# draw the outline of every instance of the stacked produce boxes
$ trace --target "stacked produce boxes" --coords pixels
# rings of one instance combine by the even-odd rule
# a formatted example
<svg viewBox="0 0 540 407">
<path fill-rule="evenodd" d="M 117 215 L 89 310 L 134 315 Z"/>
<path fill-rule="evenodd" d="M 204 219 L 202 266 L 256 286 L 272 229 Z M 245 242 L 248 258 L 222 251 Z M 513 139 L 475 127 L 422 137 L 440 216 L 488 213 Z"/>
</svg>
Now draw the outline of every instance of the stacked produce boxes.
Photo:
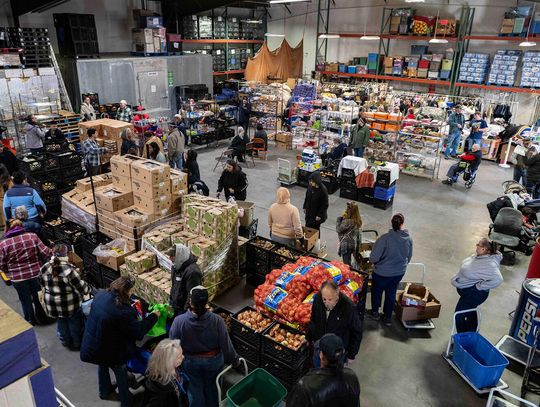
<svg viewBox="0 0 540 407">
<path fill-rule="evenodd" d="M 540 63 L 540 51 L 528 51 L 524 53 L 523 59 L 523 63 L 522 74 L 520 85 L 523 87 L 534 88 L 540 88 L 540 70 L 538 70 L 538 66 Z"/>
<path fill-rule="evenodd" d="M 489 54 L 477 53 L 465 53 L 461 63 L 458 80 L 464 82 L 470 82 L 479 84 L 484 83 L 487 72 L 489 66 L 489 62 L 490 58 Z"/>
</svg>

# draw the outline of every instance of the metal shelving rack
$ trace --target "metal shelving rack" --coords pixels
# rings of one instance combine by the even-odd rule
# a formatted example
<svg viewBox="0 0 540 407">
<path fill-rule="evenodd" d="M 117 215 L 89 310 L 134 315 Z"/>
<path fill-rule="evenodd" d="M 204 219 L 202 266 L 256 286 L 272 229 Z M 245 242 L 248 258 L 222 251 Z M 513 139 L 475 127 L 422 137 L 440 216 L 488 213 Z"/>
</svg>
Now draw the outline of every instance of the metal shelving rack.
<svg viewBox="0 0 540 407">
<path fill-rule="evenodd" d="M 460 95 L 464 88 L 478 89 L 497 92 L 540 94 L 540 88 L 534 88 L 510 87 L 457 82 L 462 57 L 469 47 L 470 41 L 491 41 L 515 43 L 522 41 L 524 37 L 512 37 L 493 35 L 471 35 L 475 13 L 475 9 L 468 6 L 462 6 L 460 13 L 458 31 L 455 37 L 444 37 L 455 46 L 454 60 L 449 80 L 439 80 L 419 78 L 413 78 L 385 75 L 381 75 L 381 66 L 376 74 L 361 74 L 325 71 L 319 72 L 323 75 L 339 78 L 340 77 L 363 80 L 388 81 L 404 82 L 414 84 L 429 85 L 431 91 L 436 87 L 448 89 L 450 95 Z M 315 64 L 326 62 L 328 43 L 326 38 L 320 39 L 318 35 L 325 34 L 329 35 L 336 34 L 344 38 L 359 38 L 366 34 L 356 33 L 333 33 L 329 31 L 330 7 L 333 0 L 319 0 L 318 7 L 318 16 L 316 46 L 316 59 Z M 377 35 L 381 38 L 378 43 L 378 54 L 388 56 L 391 41 L 428 41 L 434 37 L 428 36 L 400 35 L 393 35 L 386 32 L 389 25 L 392 12 L 392 8 L 384 8 L 380 31 Z"/>
</svg>

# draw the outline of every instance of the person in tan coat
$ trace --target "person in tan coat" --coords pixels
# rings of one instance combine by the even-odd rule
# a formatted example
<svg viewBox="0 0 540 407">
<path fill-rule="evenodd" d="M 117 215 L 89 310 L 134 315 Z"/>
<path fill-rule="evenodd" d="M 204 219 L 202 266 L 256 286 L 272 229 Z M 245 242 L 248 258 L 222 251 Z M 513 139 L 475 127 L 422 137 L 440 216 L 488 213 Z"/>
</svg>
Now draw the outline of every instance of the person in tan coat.
<svg viewBox="0 0 540 407">
<path fill-rule="evenodd" d="M 294 247 L 295 243 L 295 239 L 304 237 L 300 219 L 299 210 L 295 206 L 290 203 L 290 194 L 287 188 L 281 187 L 277 191 L 277 202 L 272 204 L 268 212 L 268 219 L 271 238 L 273 241 Z"/>
</svg>

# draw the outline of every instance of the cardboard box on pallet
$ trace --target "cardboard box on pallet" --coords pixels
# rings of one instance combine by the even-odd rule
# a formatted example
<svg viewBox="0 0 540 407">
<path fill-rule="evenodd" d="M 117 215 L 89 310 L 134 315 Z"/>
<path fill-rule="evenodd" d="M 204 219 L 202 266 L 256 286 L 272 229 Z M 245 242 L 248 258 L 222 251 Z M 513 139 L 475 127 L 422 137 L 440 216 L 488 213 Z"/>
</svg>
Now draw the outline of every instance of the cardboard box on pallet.
<svg viewBox="0 0 540 407">
<path fill-rule="evenodd" d="M 125 129 L 129 129 L 133 130 L 134 128 L 133 124 L 122 121 L 111 119 L 101 119 L 101 135 L 105 138 L 110 140 L 114 140 L 118 141 L 121 140 L 120 133 Z"/>
<path fill-rule="evenodd" d="M 103 218 L 98 218 L 100 232 L 104 234 L 113 240 L 119 237 L 119 233 L 118 233 L 116 228 L 116 224 L 111 222 L 107 222 L 107 220 Z"/>
<path fill-rule="evenodd" d="M 90 177 L 85 178 L 77 180 L 75 190 L 82 193 L 92 190 L 92 182 L 93 182 L 94 189 L 110 184 L 110 182 L 102 177 L 101 175 L 97 175 L 92 177 L 92 181 L 91 181 Z"/>
<path fill-rule="evenodd" d="M 184 195 L 183 193 L 177 193 L 171 195 L 171 204 L 169 212 L 172 215 L 181 215 L 182 213 L 182 199 Z"/>
<path fill-rule="evenodd" d="M 78 122 L 79 132 L 81 142 L 87 139 L 87 133 L 90 128 L 92 128 L 96 129 L 96 135 L 99 137 L 101 129 L 102 118 L 97 120 L 83 122 L 81 121 Z"/>
<path fill-rule="evenodd" d="M 130 255 L 125 257 L 125 265 L 128 271 L 135 274 L 141 274 L 154 268 L 157 266 L 157 263 L 155 254 L 149 251 L 139 251 Z"/>
<path fill-rule="evenodd" d="M 188 187 L 188 183 L 187 174 L 181 171 L 176 170 L 171 168 L 170 175 L 170 192 L 173 194 L 181 192 L 187 194 Z"/>
<path fill-rule="evenodd" d="M 119 156 L 121 155 L 115 155 L 110 159 L 111 171 L 112 175 L 123 176 L 128 179 L 131 179 L 131 165 L 134 161 L 143 160 L 139 157 L 130 155 Z"/>
<path fill-rule="evenodd" d="M 199 237 L 196 239 L 194 239 L 189 242 L 189 247 L 192 253 L 200 259 L 203 263 L 212 257 L 216 250 L 216 242 L 212 240 L 208 239 L 204 237 Z"/>
<path fill-rule="evenodd" d="M 102 187 L 95 192 L 96 206 L 99 208 L 107 210 L 111 212 L 115 212 L 133 205 L 133 196 L 132 192 L 126 191 L 113 185 L 111 186 Z"/>
<path fill-rule="evenodd" d="M 113 176 L 112 174 L 112 184 L 117 187 L 125 191 L 132 191 L 132 183 L 129 175 L 127 176 L 114 174 Z"/>
<path fill-rule="evenodd" d="M 136 195 L 150 199 L 157 199 L 162 196 L 171 194 L 171 181 L 167 180 L 151 185 L 149 185 L 141 181 L 133 179 L 130 186 Z"/>
<path fill-rule="evenodd" d="M 149 185 L 155 185 L 170 179 L 170 169 L 169 165 L 150 160 L 139 160 L 131 163 L 131 176 L 132 180 L 137 180 Z"/>
<path fill-rule="evenodd" d="M 171 235 L 164 233 L 160 230 L 156 230 L 144 234 L 143 240 L 144 239 L 154 247 L 160 251 L 164 251 L 168 249 L 172 246 L 171 239 Z"/>
<path fill-rule="evenodd" d="M 135 206 L 130 206 L 114 213 L 116 221 L 120 225 L 120 229 L 129 231 L 134 229 L 132 228 L 140 228 L 147 225 L 154 220 L 154 215 L 146 209 Z"/>
<path fill-rule="evenodd" d="M 198 238 L 199 237 L 197 234 L 193 233 L 188 230 L 184 230 L 182 231 L 171 235 L 171 240 L 173 245 L 177 244 L 181 244 L 188 245 L 190 241 Z"/>
<path fill-rule="evenodd" d="M 171 206 L 171 198 L 170 194 L 160 196 L 156 198 L 149 198 L 144 196 L 140 196 L 137 194 L 133 194 L 134 201 L 134 205 L 143 208 L 152 213 L 156 215 L 156 217 L 160 217 L 164 216 L 168 214 Z"/>
</svg>

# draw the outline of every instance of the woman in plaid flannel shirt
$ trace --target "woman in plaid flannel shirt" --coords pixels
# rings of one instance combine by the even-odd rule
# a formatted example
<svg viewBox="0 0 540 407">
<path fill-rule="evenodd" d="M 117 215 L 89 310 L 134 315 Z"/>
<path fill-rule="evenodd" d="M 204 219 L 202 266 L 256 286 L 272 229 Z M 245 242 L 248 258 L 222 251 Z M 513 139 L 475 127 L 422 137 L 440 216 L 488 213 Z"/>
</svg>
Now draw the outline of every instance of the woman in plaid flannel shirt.
<svg viewBox="0 0 540 407">
<path fill-rule="evenodd" d="M 53 255 L 50 261 L 44 264 L 41 269 L 40 281 L 44 291 L 44 300 L 46 313 L 51 317 L 57 318 L 57 333 L 63 345 L 71 350 L 79 350 L 80 348 L 83 330 L 83 318 L 81 309 L 81 305 L 84 296 L 90 294 L 90 289 L 86 282 L 81 278 L 76 268 L 68 262 L 68 246 L 61 244 L 53 246 Z"/>
</svg>

